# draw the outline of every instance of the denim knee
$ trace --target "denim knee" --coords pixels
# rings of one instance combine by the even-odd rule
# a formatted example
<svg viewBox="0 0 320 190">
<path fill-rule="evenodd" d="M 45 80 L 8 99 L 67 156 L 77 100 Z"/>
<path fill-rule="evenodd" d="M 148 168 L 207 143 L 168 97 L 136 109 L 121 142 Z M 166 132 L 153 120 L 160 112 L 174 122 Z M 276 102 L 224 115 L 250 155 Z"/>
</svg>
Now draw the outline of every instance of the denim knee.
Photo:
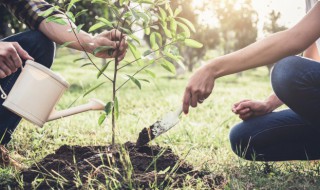
<svg viewBox="0 0 320 190">
<path fill-rule="evenodd" d="M 249 160 L 254 160 L 254 151 L 250 142 L 251 138 L 251 136 L 250 134 L 245 132 L 246 124 L 243 122 L 242 122 L 233 127 L 230 132 L 229 137 L 230 142 L 232 150 L 235 154 L 244 159 Z"/>
<path fill-rule="evenodd" d="M 300 79 L 298 78 L 301 76 L 302 68 L 300 67 L 303 67 L 302 58 L 297 56 L 291 56 L 284 58 L 277 63 L 275 65 L 272 71 L 271 76 L 271 81 L 273 89 L 275 93 L 281 100 L 285 102 L 286 99 L 296 93 L 299 88 L 300 88 L 302 84 Z"/>
</svg>

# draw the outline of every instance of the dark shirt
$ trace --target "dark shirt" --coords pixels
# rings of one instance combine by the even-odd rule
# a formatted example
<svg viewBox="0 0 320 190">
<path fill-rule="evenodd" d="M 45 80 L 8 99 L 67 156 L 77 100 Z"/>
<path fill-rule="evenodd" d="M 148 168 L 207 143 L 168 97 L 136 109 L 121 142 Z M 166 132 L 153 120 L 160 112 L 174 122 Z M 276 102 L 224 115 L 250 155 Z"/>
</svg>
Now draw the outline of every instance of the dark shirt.
<svg viewBox="0 0 320 190">
<path fill-rule="evenodd" d="M 0 5 L 3 5 L 14 15 L 22 22 L 26 24 L 30 29 L 37 29 L 42 21 L 46 18 L 55 14 L 57 14 L 62 13 L 58 11 L 54 11 L 48 15 L 44 16 L 41 16 L 41 12 L 42 13 L 52 7 L 54 7 L 50 4 L 49 4 L 43 0 L 0 0 Z"/>
</svg>

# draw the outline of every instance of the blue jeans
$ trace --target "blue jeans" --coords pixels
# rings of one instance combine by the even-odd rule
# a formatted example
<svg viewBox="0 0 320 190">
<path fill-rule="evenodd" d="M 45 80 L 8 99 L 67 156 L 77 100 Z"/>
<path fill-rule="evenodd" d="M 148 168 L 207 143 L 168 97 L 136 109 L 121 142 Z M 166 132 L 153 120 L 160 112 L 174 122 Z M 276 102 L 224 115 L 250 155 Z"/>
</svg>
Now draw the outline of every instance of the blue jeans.
<svg viewBox="0 0 320 190">
<path fill-rule="evenodd" d="M 55 51 L 55 44 L 39 31 L 28 31 L 26 32 L 20 33 L 6 38 L 1 40 L 7 42 L 18 42 L 23 49 L 28 52 L 30 56 L 34 58 L 36 62 L 40 63 L 49 68 L 50 68 L 53 62 L 54 55 Z M 2 104 L 4 100 L 0 98 L 0 144 L 7 144 L 11 139 L 11 135 L 19 123 L 22 118 L 6 109 Z M 4 91 L 8 94 L 13 86 L 19 75 L 21 71 L 20 68 L 18 71 L 7 77 L 3 79 L 0 79 L 0 83 Z"/>
<path fill-rule="evenodd" d="M 284 102 L 290 109 L 271 113 L 244 121 L 233 127 L 230 133 L 230 139 L 232 150 L 239 156 L 247 160 L 266 161 L 304 160 L 313 160 L 320 159 L 320 63 L 312 60 L 296 56 L 290 56 L 279 61 L 275 66 L 271 75 L 271 81 L 273 89 L 278 98 Z"/>
</svg>

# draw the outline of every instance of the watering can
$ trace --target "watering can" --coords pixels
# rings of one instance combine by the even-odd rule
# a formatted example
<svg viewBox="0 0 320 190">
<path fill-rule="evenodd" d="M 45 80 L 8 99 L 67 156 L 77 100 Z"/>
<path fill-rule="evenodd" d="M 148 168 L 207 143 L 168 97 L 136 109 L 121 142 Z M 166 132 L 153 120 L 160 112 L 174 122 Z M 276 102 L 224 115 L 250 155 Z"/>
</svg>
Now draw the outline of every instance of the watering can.
<svg viewBox="0 0 320 190">
<path fill-rule="evenodd" d="M 104 110 L 105 104 L 100 100 L 96 99 L 92 99 L 86 104 L 60 111 L 56 111 L 54 108 L 64 92 L 69 86 L 68 82 L 64 78 L 42 65 L 27 59 L 26 64 L 10 92 L 7 96 L 1 88 L 0 89 L 2 93 L 1 98 L 5 99 L 3 106 L 18 115 L 38 126 L 42 127 L 44 123 L 50 121 L 64 117 L 91 110 Z"/>
</svg>

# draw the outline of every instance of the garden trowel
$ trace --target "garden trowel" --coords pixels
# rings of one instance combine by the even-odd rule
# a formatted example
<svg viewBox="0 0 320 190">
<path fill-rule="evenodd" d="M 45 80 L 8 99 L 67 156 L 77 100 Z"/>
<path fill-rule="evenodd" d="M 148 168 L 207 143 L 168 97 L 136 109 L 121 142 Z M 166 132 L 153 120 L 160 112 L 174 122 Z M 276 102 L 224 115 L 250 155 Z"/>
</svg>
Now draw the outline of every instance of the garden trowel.
<svg viewBox="0 0 320 190">
<path fill-rule="evenodd" d="M 170 129 L 176 125 L 179 121 L 179 116 L 182 112 L 182 106 L 180 106 L 176 111 L 167 113 L 167 114 L 162 117 L 163 118 L 159 120 L 154 123 L 154 124 L 147 128 L 144 128 L 139 134 L 138 140 L 137 141 L 136 146 L 142 146 L 146 144 L 150 141 L 169 130 Z"/>
</svg>

